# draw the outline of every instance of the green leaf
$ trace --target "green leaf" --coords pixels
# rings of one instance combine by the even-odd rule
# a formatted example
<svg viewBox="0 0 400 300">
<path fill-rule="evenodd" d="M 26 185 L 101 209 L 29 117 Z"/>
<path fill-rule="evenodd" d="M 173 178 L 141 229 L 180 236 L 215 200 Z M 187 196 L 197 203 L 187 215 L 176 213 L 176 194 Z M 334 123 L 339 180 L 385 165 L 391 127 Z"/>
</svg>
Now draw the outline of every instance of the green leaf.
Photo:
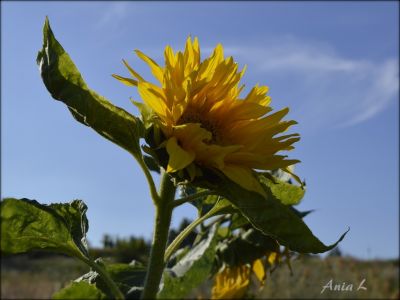
<svg viewBox="0 0 400 300">
<path fill-rule="evenodd" d="M 270 237 L 266 236 L 259 231 L 252 228 L 238 236 L 236 236 L 230 240 L 226 240 L 218 244 L 217 252 L 218 260 L 218 264 L 221 265 L 224 263 L 233 266 L 247 264 L 251 264 L 255 260 L 264 256 L 269 252 L 279 252 L 279 245 L 276 240 L 275 240 Z"/>
<path fill-rule="evenodd" d="M 38 53 L 37 60 L 43 81 L 46 87 L 54 99 L 59 100 L 66 104 L 75 119 L 81 123 L 92 128 L 101 135 L 123 148 L 138 158 L 141 154 L 139 143 L 139 139 L 142 133 L 142 126 L 140 120 L 119 107 L 115 106 L 97 93 L 89 89 L 78 70 L 69 56 L 54 36 L 47 17 L 43 29 L 43 49 Z"/>
<path fill-rule="evenodd" d="M 214 224 L 210 230 L 207 238 L 201 241 L 182 258 L 174 267 L 169 270 L 171 272 L 164 272 L 161 290 L 158 295 L 158 298 L 175 299 L 182 299 L 186 296 L 209 276 L 212 270 L 218 237 L 217 232 L 217 224 Z"/>
<path fill-rule="evenodd" d="M 301 218 L 303 218 L 309 214 L 313 212 L 314 212 L 314 210 L 310 210 L 304 211 L 303 212 L 299 211 L 293 207 L 291 206 L 289 206 L 292 211 L 298 216 Z"/>
<path fill-rule="evenodd" d="M 74 282 L 70 285 L 62 289 L 54 294 L 52 298 L 55 299 L 109 299 L 103 292 L 99 290 L 96 286 L 83 281 L 79 282 Z"/>
<path fill-rule="evenodd" d="M 267 186 L 271 191 L 273 195 L 285 205 L 294 205 L 299 204 L 302 198 L 304 197 L 305 191 L 302 187 L 285 182 L 277 178 L 274 178 L 274 181 L 265 177 L 260 175 L 259 178 L 261 183 Z"/>
<path fill-rule="evenodd" d="M 124 264 L 119 263 L 115 264 L 102 264 L 105 269 L 124 295 L 129 296 L 129 298 L 139 298 L 141 289 L 144 284 L 144 280 L 146 273 L 146 269 L 142 266 L 137 266 L 129 264 Z M 101 277 L 96 271 L 90 271 L 82 276 L 75 281 L 79 282 L 83 281 L 94 285 L 109 297 L 111 298 L 114 296 L 108 286 Z"/>
<path fill-rule="evenodd" d="M 63 253 L 80 258 L 88 258 L 88 253 L 86 238 L 86 234 L 88 230 L 88 222 L 86 216 L 87 207 L 82 200 L 75 200 L 67 204 L 59 204 L 43 205 L 34 200 L 6 198 L 1 203 L 1 250 L 5 253 L 20 253 L 29 251 L 35 249 L 41 249 L 50 250 Z"/>
<path fill-rule="evenodd" d="M 298 215 L 293 212 L 290 207 L 283 204 L 274 196 L 270 189 L 264 188 L 267 195 L 266 198 L 257 193 L 245 189 L 230 180 L 220 172 L 209 170 L 203 170 L 204 178 L 195 182 L 198 186 L 208 188 L 216 191 L 221 195 L 228 199 L 235 207 L 239 209 L 243 216 L 247 218 L 253 227 L 279 241 L 280 244 L 289 247 L 290 250 L 302 253 L 323 253 L 335 247 L 344 237 L 348 231 L 341 236 L 338 241 L 331 245 L 324 245 L 318 238 L 313 235 L 311 231 Z"/>
<path fill-rule="evenodd" d="M 249 225 L 249 221 L 240 213 L 236 213 L 234 214 L 233 214 L 231 219 L 231 223 L 229 227 L 231 231 L 235 230 L 236 229 L 241 228 L 245 226 Z"/>
</svg>

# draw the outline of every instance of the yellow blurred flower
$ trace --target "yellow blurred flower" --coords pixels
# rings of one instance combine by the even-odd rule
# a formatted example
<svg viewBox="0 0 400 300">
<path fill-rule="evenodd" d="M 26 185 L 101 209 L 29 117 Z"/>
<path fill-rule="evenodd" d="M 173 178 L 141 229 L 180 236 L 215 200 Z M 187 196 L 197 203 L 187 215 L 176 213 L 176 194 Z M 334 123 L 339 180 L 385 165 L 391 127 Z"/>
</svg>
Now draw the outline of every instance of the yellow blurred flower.
<svg viewBox="0 0 400 300">
<path fill-rule="evenodd" d="M 185 168 L 193 175 L 197 166 L 219 169 L 229 178 L 244 188 L 264 194 L 263 190 L 258 181 L 253 175 L 253 169 L 262 170 L 283 169 L 299 160 L 288 160 L 285 156 L 275 154 L 280 151 L 293 149 L 292 144 L 300 139 L 298 134 L 276 135 L 287 130 L 296 121 L 281 121 L 288 112 L 288 108 L 266 115 L 273 110 L 269 105 L 271 100 L 267 95 L 268 87 L 256 85 L 243 99 L 239 96 L 245 85 L 239 86 L 239 82 L 245 71 L 238 71 L 238 65 L 232 57 L 224 58 L 222 45 L 218 44 L 211 56 L 201 61 L 199 44 L 196 37 L 193 41 L 188 37 L 184 51 L 175 53 L 169 45 L 165 49 L 165 66 L 160 66 L 153 60 L 138 50 L 134 52 L 149 65 L 152 73 L 159 83 L 158 85 L 145 80 L 123 60 L 133 78 L 127 78 L 117 75 L 112 75 L 126 85 L 137 86 L 140 95 L 144 102 L 157 116 L 157 122 L 166 137 L 164 145 L 169 156 L 167 172 L 176 172 Z"/>
<path fill-rule="evenodd" d="M 263 260 L 261 259 L 256 259 L 252 264 L 252 270 L 256 277 L 258 279 L 262 286 L 266 283 L 265 282 L 267 276 Z"/>
<path fill-rule="evenodd" d="M 215 276 L 214 284 L 212 288 L 211 297 L 213 299 L 239 299 L 243 297 L 246 292 L 248 287 L 250 283 L 250 274 L 251 268 L 247 265 L 241 265 L 243 266 L 230 267 L 226 267 Z"/>
</svg>

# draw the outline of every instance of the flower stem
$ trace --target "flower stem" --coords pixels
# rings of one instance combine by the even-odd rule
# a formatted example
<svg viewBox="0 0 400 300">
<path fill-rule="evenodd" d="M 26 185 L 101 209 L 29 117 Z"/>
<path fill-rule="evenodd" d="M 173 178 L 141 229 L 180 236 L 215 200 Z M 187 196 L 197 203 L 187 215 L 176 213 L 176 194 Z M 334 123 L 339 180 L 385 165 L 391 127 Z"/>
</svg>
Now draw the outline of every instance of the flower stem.
<svg viewBox="0 0 400 300">
<path fill-rule="evenodd" d="M 82 260 L 87 264 L 94 270 L 99 274 L 106 284 L 110 289 L 111 292 L 117 300 L 121 300 L 125 299 L 125 297 L 109 274 L 102 266 L 91 259 L 85 258 L 87 257 L 82 257 L 81 260 Z"/>
<path fill-rule="evenodd" d="M 156 204 L 156 210 L 155 227 L 149 261 L 144 288 L 142 295 L 142 299 L 155 299 L 158 291 L 163 271 L 165 266 L 164 255 L 168 238 L 169 230 L 173 208 L 170 204 L 174 199 L 176 188 L 172 182 L 168 174 L 164 173 L 161 182 L 159 200 Z"/>
<path fill-rule="evenodd" d="M 170 257 L 188 235 L 193 230 L 201 223 L 207 219 L 211 217 L 221 209 L 222 208 L 215 205 L 212 209 L 202 216 L 198 218 L 189 225 L 174 239 L 166 250 L 164 258 L 165 262 L 167 262 Z"/>
</svg>

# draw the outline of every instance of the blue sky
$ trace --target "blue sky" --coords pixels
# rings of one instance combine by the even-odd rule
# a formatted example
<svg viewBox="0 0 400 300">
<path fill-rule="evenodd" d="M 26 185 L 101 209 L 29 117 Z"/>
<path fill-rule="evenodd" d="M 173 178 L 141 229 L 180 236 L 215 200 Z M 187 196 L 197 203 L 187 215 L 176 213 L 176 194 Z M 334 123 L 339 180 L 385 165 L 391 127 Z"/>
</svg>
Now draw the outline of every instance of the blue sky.
<svg viewBox="0 0 400 300">
<path fill-rule="evenodd" d="M 243 81 L 248 89 L 257 83 L 269 86 L 274 110 L 290 106 L 289 118 L 299 122 L 290 132 L 300 132 L 302 139 L 289 155 L 302 161 L 296 168 L 296 173 L 307 182 L 306 196 L 299 206 L 300 210 L 317 209 L 304 220 L 323 243 L 332 243 L 350 226 L 350 232 L 340 246 L 344 253 L 363 258 L 398 258 L 399 193 L 398 70 L 399 57 L 398 2 L 245 2 L 9 2 L 1 2 L 2 9 L 1 72 L 1 93 L 2 197 L 32 198 L 44 203 L 83 199 L 89 206 L 88 214 L 90 223 L 89 240 L 93 245 L 99 245 L 103 233 L 123 236 L 134 234 L 150 238 L 154 213 L 144 177 L 129 154 L 74 120 L 63 104 L 52 99 L 42 83 L 35 60 L 42 43 L 42 28 L 45 16 L 49 16 L 54 33 L 79 68 L 89 86 L 117 105 L 137 115 L 128 98 L 140 99 L 135 90 L 122 85 L 111 77 L 112 73 L 127 74 L 121 62 L 123 57 L 140 73 L 150 77 L 148 69 L 133 53 L 133 49 L 140 49 L 162 63 L 162 50 L 168 43 L 175 49 L 182 49 L 188 35 L 198 36 L 204 58 L 218 42 L 224 45 L 226 55 L 232 55 L 239 64 L 248 67 Z M 177 225 L 184 216 L 194 218 L 195 210 L 187 204 L 174 213 L 173 224 Z"/>
</svg>

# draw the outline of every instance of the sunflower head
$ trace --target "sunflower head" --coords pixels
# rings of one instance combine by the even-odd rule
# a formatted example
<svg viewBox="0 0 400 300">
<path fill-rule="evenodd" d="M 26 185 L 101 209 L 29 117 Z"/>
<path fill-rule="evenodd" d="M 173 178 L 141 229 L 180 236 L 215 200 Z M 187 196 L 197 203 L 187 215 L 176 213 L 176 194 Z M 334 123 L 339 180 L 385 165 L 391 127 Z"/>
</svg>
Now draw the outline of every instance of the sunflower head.
<svg viewBox="0 0 400 300">
<path fill-rule="evenodd" d="M 250 283 L 251 268 L 247 265 L 240 265 L 242 266 L 230 267 L 225 267 L 215 275 L 214 283 L 212 291 L 211 299 L 241 299 L 245 294 L 247 290 Z"/>
<path fill-rule="evenodd" d="M 141 105 L 142 116 L 149 122 L 152 128 L 151 146 L 153 153 L 164 153 L 164 163 L 160 162 L 169 173 L 181 173 L 185 171 L 192 179 L 200 174 L 203 168 L 219 170 L 230 179 L 246 189 L 264 194 L 263 189 L 254 175 L 254 170 L 267 170 L 284 169 L 298 162 L 277 154 L 280 151 L 293 149 L 292 144 L 299 140 L 299 134 L 278 135 L 287 130 L 296 121 L 282 121 L 283 117 L 288 113 L 288 108 L 272 113 L 271 98 L 267 95 L 268 87 L 255 85 L 245 97 L 240 96 L 244 86 L 239 84 L 245 70 L 239 70 L 238 64 L 230 57 L 225 58 L 222 45 L 218 44 L 210 56 L 202 61 L 200 57 L 200 49 L 197 37 L 192 41 L 189 36 L 183 52 L 175 52 L 169 45 L 164 50 L 165 65 L 161 66 L 137 49 L 136 54 L 149 65 L 151 71 L 158 83 L 156 84 L 146 80 L 123 61 L 130 73 L 130 78 L 112 75 L 124 84 L 137 87 L 139 94 L 143 101 Z"/>
</svg>

